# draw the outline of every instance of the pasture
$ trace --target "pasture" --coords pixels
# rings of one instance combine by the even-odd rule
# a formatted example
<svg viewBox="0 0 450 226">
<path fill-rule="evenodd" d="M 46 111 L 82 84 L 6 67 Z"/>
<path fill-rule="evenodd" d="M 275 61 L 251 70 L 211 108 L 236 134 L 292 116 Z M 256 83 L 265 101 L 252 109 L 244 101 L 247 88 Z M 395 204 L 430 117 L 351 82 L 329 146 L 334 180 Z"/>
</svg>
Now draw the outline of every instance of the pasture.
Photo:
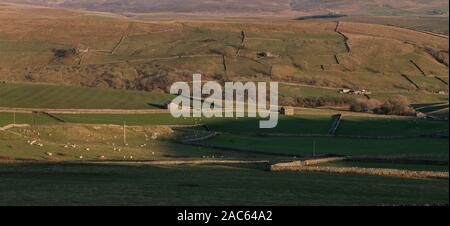
<svg viewBox="0 0 450 226">
<path fill-rule="evenodd" d="M 173 96 L 165 93 L 125 90 L 118 90 L 101 88 L 97 88 L 43 84 L 28 84 L 6 83 L 0 83 L 0 106 L 12 108 L 42 108 L 65 109 L 156 109 L 158 105 L 162 105 L 167 101 L 171 100 Z"/>
<path fill-rule="evenodd" d="M 448 153 L 448 139 L 433 139 L 425 138 L 403 139 L 386 139 L 388 140 L 372 139 L 344 138 L 324 137 L 257 137 L 230 135 L 221 135 L 202 142 L 203 144 L 211 145 L 215 147 L 219 147 L 239 149 L 243 152 L 248 151 L 263 153 L 286 155 L 293 157 L 310 157 L 314 155 L 382 155 L 415 154 Z"/>
<path fill-rule="evenodd" d="M 16 113 L 15 116 L 15 120 L 16 124 L 24 124 L 35 125 L 39 124 L 40 125 L 55 124 L 59 123 L 56 120 L 46 115 L 40 114 L 17 113 Z M 10 124 L 14 124 L 14 114 L 12 113 L 4 113 L 0 112 L 0 127 Z"/>
<path fill-rule="evenodd" d="M 246 206 L 259 205 L 403 205 L 445 204 L 448 200 L 448 180 L 423 180 L 370 176 L 290 172 L 268 172 L 244 166 L 179 166 L 175 167 L 90 165 L 58 164 L 42 164 L 26 165 L 0 165 L 0 193 L 2 205 L 127 205 L 180 205 L 184 206 L 199 205 L 223 205 L 227 206 L 242 205 Z"/>
</svg>

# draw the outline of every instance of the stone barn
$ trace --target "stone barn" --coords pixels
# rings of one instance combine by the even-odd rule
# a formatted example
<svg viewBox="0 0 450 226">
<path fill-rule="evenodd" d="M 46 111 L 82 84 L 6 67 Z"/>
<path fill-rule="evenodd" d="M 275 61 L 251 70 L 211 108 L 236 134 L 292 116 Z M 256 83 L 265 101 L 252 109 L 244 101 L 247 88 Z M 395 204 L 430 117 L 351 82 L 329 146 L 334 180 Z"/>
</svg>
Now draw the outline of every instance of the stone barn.
<svg viewBox="0 0 450 226">
<path fill-rule="evenodd" d="M 283 106 L 282 108 L 281 106 L 280 113 L 280 114 L 290 116 L 294 115 L 295 112 L 293 107 Z"/>
<path fill-rule="evenodd" d="M 169 110 L 173 109 L 177 109 L 178 107 L 179 106 L 171 101 L 169 101 L 164 104 L 164 108 Z"/>
<path fill-rule="evenodd" d="M 191 110 L 191 106 L 180 106 L 176 104 L 171 101 L 169 101 L 164 104 L 164 108 L 170 111 L 173 109 L 178 109 L 182 111 L 189 111 Z"/>
</svg>

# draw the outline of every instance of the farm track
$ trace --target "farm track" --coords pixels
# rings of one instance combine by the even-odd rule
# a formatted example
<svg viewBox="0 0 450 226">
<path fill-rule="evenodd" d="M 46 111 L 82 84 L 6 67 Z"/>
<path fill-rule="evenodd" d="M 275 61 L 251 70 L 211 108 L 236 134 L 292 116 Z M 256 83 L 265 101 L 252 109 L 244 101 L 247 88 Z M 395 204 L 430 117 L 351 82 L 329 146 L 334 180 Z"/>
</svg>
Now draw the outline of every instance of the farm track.
<svg viewBox="0 0 450 226">
<path fill-rule="evenodd" d="M 195 138 L 189 138 L 182 141 L 183 142 L 187 143 L 198 142 L 206 140 L 214 137 L 218 135 L 218 133 L 216 132 L 211 132 L 213 133 L 209 133 L 204 136 Z"/>
<path fill-rule="evenodd" d="M 25 113 L 42 112 L 46 112 L 52 114 L 126 114 L 167 114 L 171 112 L 166 109 L 61 109 L 39 108 L 16 108 L 0 107 L 0 113 Z M 415 117 L 406 116 L 384 115 L 379 115 L 364 113 L 352 112 L 339 110 L 327 109 L 314 109 L 310 108 L 294 107 L 296 111 L 295 115 L 331 115 L 340 113 L 346 116 L 356 116 L 372 118 L 387 118 L 410 119 Z"/>
<path fill-rule="evenodd" d="M 120 48 L 121 44 L 123 43 L 126 38 L 125 34 L 123 37 L 122 35 L 119 41 L 113 48 L 110 53 L 112 55 L 114 55 L 118 48 Z"/>
<path fill-rule="evenodd" d="M 118 48 L 120 48 L 120 47 L 125 40 L 127 38 L 130 31 L 133 25 L 133 23 L 129 23 L 128 27 L 124 34 L 125 35 L 122 35 L 120 39 L 116 45 L 114 46 L 110 52 L 111 55 L 114 55 Z"/>
</svg>

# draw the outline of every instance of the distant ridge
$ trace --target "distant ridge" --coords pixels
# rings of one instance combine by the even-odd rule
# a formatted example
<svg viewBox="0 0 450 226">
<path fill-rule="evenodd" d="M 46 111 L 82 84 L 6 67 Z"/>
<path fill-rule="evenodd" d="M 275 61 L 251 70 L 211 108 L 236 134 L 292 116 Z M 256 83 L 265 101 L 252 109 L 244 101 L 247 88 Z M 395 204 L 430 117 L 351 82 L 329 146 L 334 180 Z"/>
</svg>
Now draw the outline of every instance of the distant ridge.
<svg viewBox="0 0 450 226">
<path fill-rule="evenodd" d="M 289 15 L 325 15 L 329 13 L 359 15 L 413 15 L 448 16 L 449 1 L 445 0 L 430 0 L 425 2 L 417 0 L 399 0 L 395 1 L 387 0 L 326 0 L 248 0 L 242 1 L 220 0 L 111 0 L 45 0 L 6 0 L 1 2 L 21 3 L 45 6 L 70 8 L 119 13 L 194 13 L 244 15 L 264 14 Z"/>
</svg>

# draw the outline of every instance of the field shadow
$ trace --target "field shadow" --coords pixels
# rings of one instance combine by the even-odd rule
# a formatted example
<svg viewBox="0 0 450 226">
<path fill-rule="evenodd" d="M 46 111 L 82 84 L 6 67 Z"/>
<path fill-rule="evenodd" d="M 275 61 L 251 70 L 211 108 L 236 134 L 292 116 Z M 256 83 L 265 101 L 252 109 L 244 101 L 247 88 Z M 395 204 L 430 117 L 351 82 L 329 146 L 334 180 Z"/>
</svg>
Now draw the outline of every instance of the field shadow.
<svg viewBox="0 0 450 226">
<path fill-rule="evenodd" d="M 148 104 L 151 108 L 152 107 L 160 109 L 166 109 L 166 108 L 165 104 L 151 103 L 147 103 L 147 106 Z"/>
</svg>

